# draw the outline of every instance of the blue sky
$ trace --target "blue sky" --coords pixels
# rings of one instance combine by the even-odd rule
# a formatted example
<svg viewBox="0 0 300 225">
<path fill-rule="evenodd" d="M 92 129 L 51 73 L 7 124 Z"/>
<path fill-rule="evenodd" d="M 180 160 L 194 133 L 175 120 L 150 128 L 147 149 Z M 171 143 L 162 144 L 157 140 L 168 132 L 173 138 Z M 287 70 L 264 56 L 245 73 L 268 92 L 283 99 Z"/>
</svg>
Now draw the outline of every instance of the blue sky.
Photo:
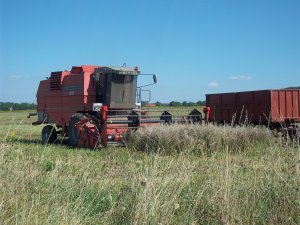
<svg viewBox="0 0 300 225">
<path fill-rule="evenodd" d="M 122 65 L 125 61 L 128 66 L 138 66 L 143 73 L 156 73 L 159 83 L 152 87 L 152 101 L 168 102 L 172 100 L 185 101 L 205 100 L 205 93 L 212 93 L 236 91 L 281 88 L 300 84 L 300 1 L 296 0 L 266 1 L 262 0 L 238 1 L 192 0 L 188 1 L 178 0 L 171 1 L 141 0 L 112 1 L 93 0 L 82 1 L 68 0 L 62 1 L 28 0 L 24 1 L 8 0 L 0 0 L 0 101 L 35 102 L 35 96 L 39 81 L 48 76 L 51 71 L 68 70 L 73 65 L 85 64 L 115 66 Z"/>
</svg>

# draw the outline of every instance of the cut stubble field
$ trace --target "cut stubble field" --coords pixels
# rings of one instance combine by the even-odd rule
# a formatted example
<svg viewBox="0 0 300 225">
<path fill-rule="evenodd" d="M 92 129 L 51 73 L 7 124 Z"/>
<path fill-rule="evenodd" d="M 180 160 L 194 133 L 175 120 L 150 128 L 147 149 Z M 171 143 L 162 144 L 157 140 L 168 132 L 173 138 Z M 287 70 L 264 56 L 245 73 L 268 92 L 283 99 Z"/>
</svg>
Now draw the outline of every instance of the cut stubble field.
<svg viewBox="0 0 300 225">
<path fill-rule="evenodd" d="M 126 147 L 118 148 L 111 147 L 94 151 L 68 147 L 65 140 L 59 139 L 53 145 L 42 145 L 40 141 L 41 126 L 30 126 L 35 118 L 27 119 L 28 111 L 16 111 L 12 112 L 0 112 L 0 224 L 206 224 L 300 224 L 300 152 L 299 143 L 287 140 L 283 137 L 275 137 L 267 128 L 247 127 L 220 127 L 211 125 L 195 126 L 177 125 L 141 129 L 134 133 L 128 141 Z"/>
</svg>

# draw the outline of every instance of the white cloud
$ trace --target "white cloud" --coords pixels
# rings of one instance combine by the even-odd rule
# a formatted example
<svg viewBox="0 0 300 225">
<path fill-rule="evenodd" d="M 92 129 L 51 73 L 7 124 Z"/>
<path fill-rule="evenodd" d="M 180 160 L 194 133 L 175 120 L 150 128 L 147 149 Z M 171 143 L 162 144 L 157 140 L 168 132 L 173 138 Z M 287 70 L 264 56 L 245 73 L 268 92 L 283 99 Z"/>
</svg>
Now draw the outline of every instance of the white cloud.
<svg viewBox="0 0 300 225">
<path fill-rule="evenodd" d="M 240 78 L 237 76 L 230 76 L 229 79 L 234 80 L 238 80 Z"/>
<path fill-rule="evenodd" d="M 216 88 L 219 87 L 219 83 L 216 81 L 212 81 L 207 85 L 212 88 Z"/>
<path fill-rule="evenodd" d="M 241 75 L 239 76 L 230 76 L 229 79 L 234 80 L 244 80 L 245 81 L 250 80 L 253 78 L 250 76 Z"/>
<path fill-rule="evenodd" d="M 19 75 L 11 75 L 10 78 L 13 79 L 20 79 L 24 77 L 25 76 Z"/>
</svg>

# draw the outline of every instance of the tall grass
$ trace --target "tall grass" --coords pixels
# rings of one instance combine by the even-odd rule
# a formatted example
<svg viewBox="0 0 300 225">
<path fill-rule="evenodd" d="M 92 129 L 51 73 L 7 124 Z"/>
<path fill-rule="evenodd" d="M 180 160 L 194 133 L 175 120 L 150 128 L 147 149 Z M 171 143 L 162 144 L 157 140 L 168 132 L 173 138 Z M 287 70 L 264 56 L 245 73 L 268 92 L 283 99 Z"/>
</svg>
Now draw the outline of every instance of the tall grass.
<svg viewBox="0 0 300 225">
<path fill-rule="evenodd" d="M 251 149 L 255 146 L 264 144 L 267 145 L 275 141 L 271 131 L 266 128 L 241 126 L 235 127 L 230 126 L 198 125 L 165 125 L 167 126 L 153 127 L 147 127 L 139 130 L 133 133 L 129 141 L 130 146 L 137 150 L 149 152 L 157 152 L 165 154 L 186 152 L 207 153 L 226 150 L 232 153 L 235 152 L 240 152 Z"/>
<path fill-rule="evenodd" d="M 141 129 L 132 136 L 127 148 L 111 148 L 94 151 L 83 149 L 71 149 L 63 145 L 41 145 L 35 140 L 31 143 L 23 142 L 27 137 L 38 138 L 38 129 L 28 129 L 28 125 L 21 124 L 18 129 L 5 127 L 16 133 L 16 137 L 0 138 L 0 224 L 202 224 L 300 224 L 300 148 L 272 136 L 269 130 L 251 127 L 235 127 L 194 126 L 188 127 L 181 125 Z M 3 136 L 9 137 L 6 131 L 2 131 Z"/>
</svg>

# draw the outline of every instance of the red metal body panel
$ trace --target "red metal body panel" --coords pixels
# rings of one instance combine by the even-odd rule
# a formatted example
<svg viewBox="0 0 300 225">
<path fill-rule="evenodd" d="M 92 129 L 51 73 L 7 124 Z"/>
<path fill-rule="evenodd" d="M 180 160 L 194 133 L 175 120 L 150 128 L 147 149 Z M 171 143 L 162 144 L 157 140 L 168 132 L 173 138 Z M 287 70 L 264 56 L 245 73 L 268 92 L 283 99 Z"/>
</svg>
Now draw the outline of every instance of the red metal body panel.
<svg viewBox="0 0 300 225">
<path fill-rule="evenodd" d="M 101 66 L 89 66 L 83 65 L 79 67 L 72 67 L 71 71 L 62 71 L 51 73 L 51 77 L 49 79 L 41 81 L 38 89 L 37 96 L 38 113 L 43 114 L 47 114 L 51 122 L 55 123 L 59 127 L 61 127 L 68 124 L 72 115 L 78 111 L 83 111 L 92 110 L 92 103 L 95 102 L 96 94 L 95 88 L 90 80 L 95 68 L 99 68 Z M 51 79 L 56 75 L 57 76 L 56 80 Z M 54 83 L 57 86 L 53 86 Z"/>
<path fill-rule="evenodd" d="M 243 122 L 258 124 L 300 122 L 300 89 L 294 89 L 292 90 L 286 89 L 280 90 L 264 90 L 260 91 L 238 92 L 232 93 L 210 94 L 206 95 L 206 105 L 211 108 L 209 121 L 214 122 L 237 123 L 245 123 Z"/>
<path fill-rule="evenodd" d="M 295 120 L 297 123 L 300 119 L 300 90 L 272 90 L 271 94 L 272 108 L 271 107 L 272 113 L 272 118 L 275 122 L 276 121 L 280 122 L 284 120 Z"/>
</svg>

